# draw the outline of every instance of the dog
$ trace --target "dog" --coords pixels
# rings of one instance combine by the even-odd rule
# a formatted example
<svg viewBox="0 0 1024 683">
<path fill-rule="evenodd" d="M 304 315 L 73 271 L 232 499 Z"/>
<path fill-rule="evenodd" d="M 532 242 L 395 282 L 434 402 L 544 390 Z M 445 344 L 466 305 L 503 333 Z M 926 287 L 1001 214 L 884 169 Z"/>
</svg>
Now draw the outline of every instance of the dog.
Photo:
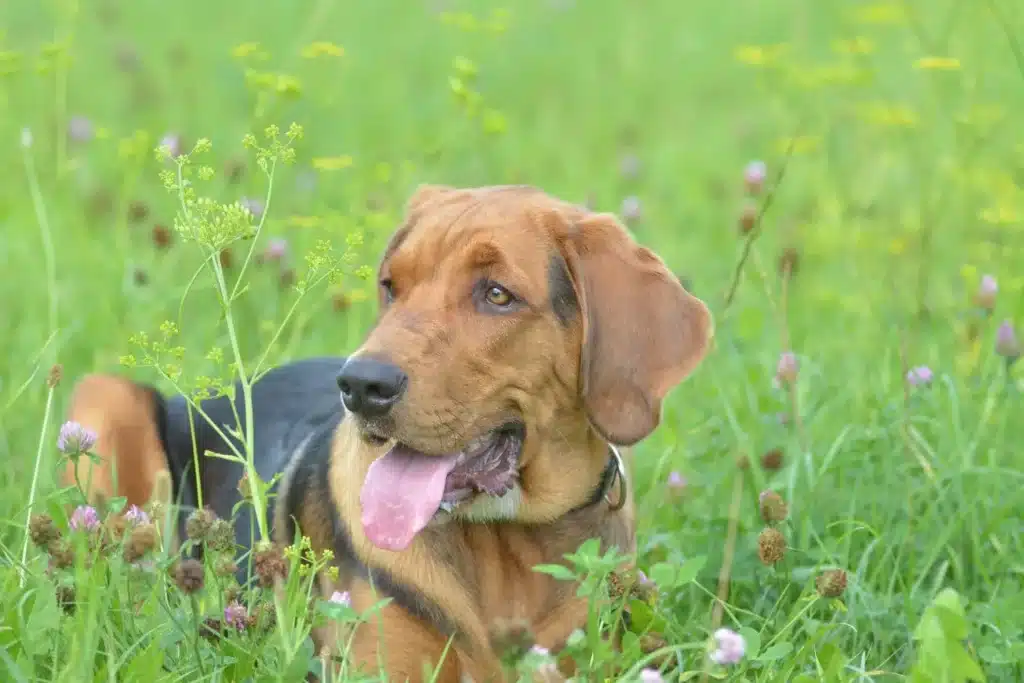
<svg viewBox="0 0 1024 683">
<path fill-rule="evenodd" d="M 423 681 L 424 665 L 435 669 L 440 683 L 505 681 L 490 627 L 510 618 L 527 624 L 537 644 L 557 653 L 586 621 L 587 604 L 572 584 L 533 570 L 540 563 L 561 563 L 588 538 L 628 555 L 637 549 L 628 450 L 658 428 L 665 396 L 695 370 L 709 351 L 713 320 L 706 304 L 688 292 L 655 253 L 637 243 L 615 215 L 587 210 L 529 186 L 456 187 L 421 184 L 408 199 L 404 219 L 385 248 L 378 270 L 379 315 L 361 345 L 347 355 L 303 359 L 274 368 L 253 385 L 255 467 L 264 481 L 279 476 L 268 512 L 276 542 L 286 546 L 303 534 L 317 551 L 333 550 L 338 579 L 320 581 L 324 592 L 347 591 L 356 610 L 366 610 L 386 596 L 391 600 L 351 633 L 350 662 L 399 680 Z M 226 519 L 240 500 L 241 465 L 201 454 L 229 451 L 236 414 L 245 417 L 241 396 L 210 398 L 200 404 L 215 429 L 180 396 L 165 397 L 151 387 L 112 375 L 92 375 L 81 380 L 70 401 L 69 417 L 97 431 L 102 467 L 81 458 L 98 493 L 144 503 L 161 471 L 170 474 L 178 502 L 195 506 L 200 486 L 205 504 Z M 237 545 L 248 550 L 253 530 L 251 507 L 245 505 L 235 527 Z M 330 634 L 318 632 L 314 645 L 334 652 Z M 115 486 L 111 470 L 122 473 Z"/>
</svg>

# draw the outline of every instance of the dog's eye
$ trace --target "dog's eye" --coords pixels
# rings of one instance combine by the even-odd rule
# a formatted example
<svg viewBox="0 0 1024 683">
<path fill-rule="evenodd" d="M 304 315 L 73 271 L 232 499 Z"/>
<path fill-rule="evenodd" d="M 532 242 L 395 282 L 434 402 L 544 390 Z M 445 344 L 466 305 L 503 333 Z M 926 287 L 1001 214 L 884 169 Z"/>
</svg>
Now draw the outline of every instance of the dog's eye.
<svg viewBox="0 0 1024 683">
<path fill-rule="evenodd" d="M 382 279 L 379 284 L 382 289 L 384 293 L 385 299 L 388 303 L 392 302 L 394 298 L 393 284 L 391 279 Z"/>
<path fill-rule="evenodd" d="M 490 285 L 485 293 L 485 300 L 490 304 L 499 307 L 507 307 L 514 301 L 514 297 L 504 288 L 499 285 Z"/>
</svg>

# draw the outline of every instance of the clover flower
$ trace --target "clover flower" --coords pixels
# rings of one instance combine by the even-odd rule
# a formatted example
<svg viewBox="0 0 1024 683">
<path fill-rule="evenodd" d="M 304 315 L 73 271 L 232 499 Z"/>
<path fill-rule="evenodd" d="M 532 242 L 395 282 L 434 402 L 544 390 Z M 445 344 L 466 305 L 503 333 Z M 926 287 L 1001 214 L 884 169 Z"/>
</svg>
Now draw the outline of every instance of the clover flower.
<svg viewBox="0 0 1024 683">
<path fill-rule="evenodd" d="M 180 156 L 183 152 L 183 144 L 181 136 L 175 133 L 169 132 L 162 137 L 159 143 L 159 147 L 168 149 L 170 157 L 173 158 Z"/>
<path fill-rule="evenodd" d="M 999 327 L 996 335 L 995 350 L 997 354 L 1005 358 L 1008 364 L 1011 364 L 1018 359 L 1021 353 L 1020 345 L 1013 324 L 1008 320 L 1004 320 Z"/>
<path fill-rule="evenodd" d="M 984 275 L 982 278 L 975 296 L 975 302 L 977 306 L 983 310 L 990 312 L 993 310 L 998 292 L 998 284 L 996 279 L 990 275 Z"/>
<path fill-rule="evenodd" d="M 249 197 L 244 197 L 239 200 L 239 204 L 253 216 L 257 220 L 261 218 L 265 210 L 265 205 L 261 199 Z"/>
<path fill-rule="evenodd" d="M 687 487 L 688 483 L 685 477 L 677 470 L 672 470 L 667 479 L 667 485 L 670 490 L 677 491 L 682 491 Z"/>
<path fill-rule="evenodd" d="M 661 683 L 664 679 L 658 670 L 651 668 L 646 668 L 640 671 L 640 681 L 643 683 Z"/>
<path fill-rule="evenodd" d="M 132 504 L 124 514 L 125 519 L 135 524 L 145 524 L 150 522 L 150 516 L 142 509 L 136 505 Z"/>
<path fill-rule="evenodd" d="M 906 378 L 907 382 L 912 386 L 927 386 L 933 381 L 933 373 L 931 369 L 926 366 L 918 366 L 908 371 Z"/>
<path fill-rule="evenodd" d="M 716 663 L 722 665 L 732 665 L 737 663 L 743 658 L 745 651 L 745 640 L 741 635 L 727 628 L 720 628 L 714 632 L 714 637 L 716 644 L 716 649 L 711 655 L 711 659 Z"/>
<path fill-rule="evenodd" d="M 227 605 L 224 610 L 224 621 L 227 625 L 231 626 L 240 631 L 245 630 L 248 624 L 248 614 L 246 608 L 238 602 L 234 601 Z"/>
<path fill-rule="evenodd" d="M 69 520 L 69 526 L 74 530 L 91 530 L 95 529 L 100 525 L 100 521 L 98 513 L 92 506 L 86 505 L 80 505 L 73 512 Z"/>
<path fill-rule="evenodd" d="M 748 193 L 752 195 L 756 195 L 760 193 L 763 187 L 766 177 L 766 164 L 762 161 L 756 160 L 749 162 L 744 171 L 744 181 Z"/>
<path fill-rule="evenodd" d="M 788 384 L 796 381 L 799 371 L 799 362 L 795 354 L 791 351 L 787 351 L 781 354 L 777 365 L 776 380 L 781 384 Z"/>
<path fill-rule="evenodd" d="M 351 597 L 349 591 L 334 591 L 329 600 L 331 603 L 343 605 L 351 608 Z"/>
<path fill-rule="evenodd" d="M 74 421 L 68 421 L 61 426 L 58 437 L 57 446 L 61 453 L 70 456 L 75 456 L 90 451 L 95 445 L 98 437 L 95 432 Z"/>
</svg>

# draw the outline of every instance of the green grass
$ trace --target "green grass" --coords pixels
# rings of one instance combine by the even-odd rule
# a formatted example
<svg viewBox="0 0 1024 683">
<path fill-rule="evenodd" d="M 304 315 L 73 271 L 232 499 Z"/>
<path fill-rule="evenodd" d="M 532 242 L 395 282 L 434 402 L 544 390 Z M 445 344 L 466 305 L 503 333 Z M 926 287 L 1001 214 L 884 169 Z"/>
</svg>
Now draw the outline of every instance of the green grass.
<svg viewBox="0 0 1024 683">
<path fill-rule="evenodd" d="M 72 381 L 87 371 L 119 372 L 172 389 L 146 362 L 137 335 L 160 341 L 165 320 L 178 326 L 169 347 L 181 347 L 180 385 L 233 373 L 231 341 L 204 250 L 173 230 L 178 198 L 163 187 L 154 150 L 165 132 L 212 140 L 212 151 L 193 160 L 217 172 L 198 191 L 220 202 L 267 195 L 268 186 L 242 136 L 295 122 L 304 128 L 293 165 L 278 164 L 257 252 L 272 238 L 287 239 L 298 283 L 306 277 L 311 252 L 318 279 L 300 298 L 275 264 L 251 265 L 231 313 L 245 364 L 347 352 L 356 346 L 374 315 L 372 283 L 358 271 L 373 265 L 416 183 L 531 183 L 561 197 L 617 212 L 629 195 L 639 198 L 643 216 L 629 223 L 638 239 L 656 249 L 716 314 L 716 347 L 694 376 L 672 394 L 660 429 L 638 448 L 634 481 L 639 500 L 640 566 L 661 583 L 652 608 L 634 605 L 667 641 L 665 677 L 700 675 L 716 618 L 713 607 L 723 564 L 731 579 L 722 624 L 747 636 L 748 655 L 737 668 L 712 668 L 712 676 L 751 681 L 963 681 L 968 656 L 994 681 L 1024 680 L 1024 591 L 1022 363 L 1010 368 L 995 351 L 995 331 L 1003 319 L 1024 326 L 1024 157 L 1019 113 L 1024 105 L 1024 9 L 1010 0 L 910 2 L 641 2 L 524 0 L 496 13 L 490 3 L 287 1 L 33 3 L 0 3 L 0 311 L 5 330 L 0 337 L 0 544 L 0 667 L 10 681 L 290 680 L 316 662 L 306 641 L 301 581 L 293 574 L 285 627 L 236 634 L 216 644 L 196 638 L 196 620 L 223 609 L 211 582 L 197 600 L 180 600 L 169 582 L 129 574 L 123 562 L 99 560 L 48 577 L 46 553 L 30 545 L 24 577 L 21 557 L 37 450 L 41 453 L 35 509 L 63 522 L 58 488 L 56 436 Z M 772 568 L 758 559 L 758 493 L 770 487 L 788 502 L 787 555 Z M 577 646 L 593 680 L 634 680 L 643 663 L 639 641 L 628 637 L 620 675 L 607 666 L 613 658 L 591 634 Z M 730 306 L 724 299 L 746 242 L 736 223 L 746 200 L 767 204 Z M 815 577 L 832 567 L 847 571 L 848 585 L 839 599 L 816 598 Z M 778 355 L 791 348 L 801 361 L 794 388 L 772 386 Z M 766 192 L 745 198 L 742 169 L 753 158 L 768 163 Z M 971 301 L 983 273 L 998 278 L 995 311 L 984 316 Z M 96 135 L 87 142 L 67 141 L 69 119 L 78 114 L 92 122 Z M 65 614 L 55 599 L 54 580 L 75 586 L 77 609 Z M 907 387 L 903 374 L 919 364 L 935 371 L 930 387 Z M 301 56 L 315 40 L 343 46 L 344 56 Z M 233 287 L 248 244 L 233 244 L 226 286 Z M 799 266 L 788 281 L 779 275 L 780 253 L 796 248 Z M 762 468 L 761 455 L 774 448 L 784 453 L 781 469 Z M 352 165 L 328 171 L 314 160 L 347 156 Z M 55 362 L 65 377 L 51 395 L 45 379 Z M 625 154 L 640 160 L 639 176 L 620 171 Z M 156 225 L 170 229 L 171 246 L 157 248 Z M 244 164 L 244 176 L 231 182 L 225 164 Z M 673 470 L 686 478 L 682 491 L 667 484 Z M 329 264 L 317 246 L 324 239 L 334 247 Z M 32 131 L 29 149 L 18 144 L 24 126 Z"/>
</svg>

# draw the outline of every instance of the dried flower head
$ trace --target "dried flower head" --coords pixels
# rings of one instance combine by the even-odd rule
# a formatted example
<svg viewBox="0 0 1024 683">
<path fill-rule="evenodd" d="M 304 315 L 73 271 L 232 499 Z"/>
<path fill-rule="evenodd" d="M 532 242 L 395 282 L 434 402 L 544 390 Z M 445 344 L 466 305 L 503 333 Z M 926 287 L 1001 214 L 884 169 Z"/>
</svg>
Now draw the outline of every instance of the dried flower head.
<svg viewBox="0 0 1024 683">
<path fill-rule="evenodd" d="M 791 246 L 783 249 L 779 257 L 778 268 L 780 275 L 789 276 L 795 276 L 799 270 L 800 264 L 800 253 L 798 249 Z"/>
<path fill-rule="evenodd" d="M 170 230 L 164 225 L 160 224 L 153 225 L 151 236 L 154 244 L 158 249 L 166 249 L 171 245 L 172 237 Z"/>
<path fill-rule="evenodd" d="M 52 389 L 57 387 L 60 383 L 63 375 L 63 368 L 61 364 L 54 364 L 50 369 L 47 379 L 47 386 Z"/>
<path fill-rule="evenodd" d="M 57 603 L 66 614 L 73 614 L 76 607 L 76 593 L 73 586 L 63 585 L 58 585 L 55 590 L 56 599 Z"/>
<path fill-rule="evenodd" d="M 234 552 L 235 548 L 235 530 L 233 525 L 227 520 L 215 518 L 210 526 L 206 537 L 206 541 L 210 549 L 217 552 L 228 553 Z"/>
<path fill-rule="evenodd" d="M 29 535 L 34 545 L 41 548 L 45 548 L 61 537 L 61 533 L 51 517 L 47 513 L 32 515 L 29 522 Z"/>
<path fill-rule="evenodd" d="M 758 555 L 761 562 L 767 565 L 773 565 L 783 559 L 786 551 L 786 542 L 782 533 L 777 529 L 769 527 L 762 530 L 758 539 Z"/>
<path fill-rule="evenodd" d="M 755 160 L 748 163 L 744 170 L 744 182 L 748 193 L 752 195 L 759 195 L 766 179 L 767 170 L 766 165 L 763 161 Z"/>
<path fill-rule="evenodd" d="M 234 263 L 234 259 L 233 254 L 230 249 L 225 248 L 220 251 L 219 256 L 219 260 L 222 268 L 225 270 L 231 269 Z"/>
<path fill-rule="evenodd" d="M 288 571 L 288 566 L 281 550 L 277 545 L 267 544 L 253 554 L 253 566 L 260 585 L 265 588 L 273 586 L 276 579 L 286 579 Z"/>
<path fill-rule="evenodd" d="M 75 509 L 70 518 L 69 525 L 72 530 L 93 530 L 99 527 L 100 523 L 99 515 L 96 509 L 88 505 L 80 505 Z"/>
<path fill-rule="evenodd" d="M 759 496 L 759 508 L 762 519 L 768 523 L 784 521 L 788 515 L 788 507 L 786 503 L 779 494 L 772 490 L 763 490 Z"/>
<path fill-rule="evenodd" d="M 819 575 L 816 580 L 816 585 L 817 591 L 822 597 L 833 598 L 838 597 L 843 594 L 847 586 L 847 576 L 846 572 L 840 569 L 826 571 Z"/>
<path fill-rule="evenodd" d="M 335 312 L 341 313 L 349 309 L 351 305 L 351 301 L 347 295 L 341 291 L 337 291 L 332 296 L 332 307 Z"/>
<path fill-rule="evenodd" d="M 727 628 L 721 628 L 716 630 L 713 636 L 715 641 L 715 649 L 710 656 L 712 661 L 720 665 L 732 665 L 736 664 L 743 658 L 745 651 L 745 640 L 741 635 Z"/>
<path fill-rule="evenodd" d="M 778 448 L 774 448 L 765 452 L 761 457 L 761 464 L 763 469 L 769 471 L 778 471 L 783 466 L 784 456 L 782 449 Z"/>
<path fill-rule="evenodd" d="M 75 558 L 74 552 L 67 540 L 62 538 L 51 542 L 47 548 L 53 566 L 58 569 L 66 569 L 70 567 L 74 564 Z"/>
<path fill-rule="evenodd" d="M 138 524 L 131 531 L 124 549 L 124 557 L 127 562 L 134 563 L 138 561 L 144 557 L 157 546 L 158 536 L 156 526 L 147 521 Z"/>
<path fill-rule="evenodd" d="M 74 421 L 68 421 L 61 426 L 58 437 L 57 444 L 59 451 L 67 456 L 72 457 L 89 452 L 95 445 L 98 437 L 95 432 Z"/>
<path fill-rule="evenodd" d="M 201 637 L 211 642 L 216 640 L 223 635 L 224 624 L 220 619 L 213 617 L 208 617 L 200 624 L 199 628 Z"/>
<path fill-rule="evenodd" d="M 134 200 L 129 204 L 128 211 L 128 217 L 130 221 L 137 223 L 146 219 L 150 212 L 149 207 L 146 203 L 140 200 Z"/>
<path fill-rule="evenodd" d="M 746 201 L 741 209 L 738 221 L 740 234 L 746 235 L 753 231 L 757 224 L 758 214 L 758 207 L 753 201 Z"/>
<path fill-rule="evenodd" d="M 998 292 L 998 284 L 996 279 L 990 275 L 984 275 L 975 294 L 975 304 L 981 309 L 987 312 L 991 312 L 994 309 Z"/>
<path fill-rule="evenodd" d="M 185 558 L 180 561 L 175 568 L 174 573 L 174 579 L 176 584 L 181 591 L 187 595 L 191 595 L 201 591 L 204 586 L 205 580 L 205 573 L 203 565 L 200 561 L 192 558 Z"/>
<path fill-rule="evenodd" d="M 912 386 L 926 386 L 932 383 L 933 377 L 933 372 L 928 366 L 918 366 L 907 371 L 906 381 Z"/>
<path fill-rule="evenodd" d="M 997 354 L 1005 358 L 1010 365 L 1014 362 L 1021 356 L 1021 348 L 1013 324 L 1008 320 L 1004 320 L 997 329 L 995 346 L 995 350 Z"/>
<path fill-rule="evenodd" d="M 239 182 L 244 175 L 246 168 L 243 161 L 236 159 L 231 159 L 226 162 L 224 168 L 224 172 L 229 182 L 234 183 Z"/>
<path fill-rule="evenodd" d="M 214 522 L 217 518 L 215 513 L 209 508 L 205 508 L 196 510 L 191 513 L 186 521 L 185 529 L 187 537 L 191 540 L 198 542 L 202 542 L 206 541 Z"/>
<path fill-rule="evenodd" d="M 224 557 L 217 560 L 214 566 L 214 572 L 217 576 L 224 577 L 232 576 L 238 572 L 238 565 L 230 557 Z"/>
</svg>

